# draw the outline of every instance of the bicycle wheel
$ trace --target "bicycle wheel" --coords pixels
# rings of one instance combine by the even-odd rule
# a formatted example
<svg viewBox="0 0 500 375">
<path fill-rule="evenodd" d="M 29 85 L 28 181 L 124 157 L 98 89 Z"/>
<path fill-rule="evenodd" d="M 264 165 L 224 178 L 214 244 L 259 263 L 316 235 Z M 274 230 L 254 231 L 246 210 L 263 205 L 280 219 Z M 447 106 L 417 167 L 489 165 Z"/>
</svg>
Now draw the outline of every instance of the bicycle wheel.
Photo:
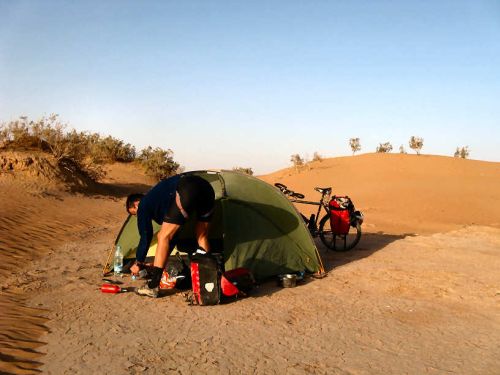
<svg viewBox="0 0 500 375">
<path fill-rule="evenodd" d="M 361 237 L 361 227 L 358 221 L 355 226 L 349 226 L 349 231 L 346 235 L 334 234 L 332 231 L 330 219 L 330 215 L 326 214 L 320 221 L 319 234 L 321 240 L 326 247 L 332 250 L 341 252 L 343 251 L 347 251 L 355 247 L 359 241 Z"/>
</svg>

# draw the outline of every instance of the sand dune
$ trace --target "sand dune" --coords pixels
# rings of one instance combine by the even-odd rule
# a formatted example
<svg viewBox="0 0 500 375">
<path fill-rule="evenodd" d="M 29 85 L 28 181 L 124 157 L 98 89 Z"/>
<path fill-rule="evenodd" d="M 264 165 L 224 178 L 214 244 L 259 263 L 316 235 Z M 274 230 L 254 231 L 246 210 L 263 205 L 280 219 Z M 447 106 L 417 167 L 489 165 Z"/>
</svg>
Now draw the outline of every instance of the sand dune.
<svg viewBox="0 0 500 375">
<path fill-rule="evenodd" d="M 2 288 L 0 299 L 0 373 L 33 373 L 38 370 L 51 374 L 78 373 L 254 373 L 303 374 L 443 373 L 496 374 L 500 368 L 499 264 L 500 238 L 500 164 L 431 156 L 373 154 L 325 160 L 299 172 L 289 169 L 261 177 L 268 182 L 282 182 L 311 199 L 318 197 L 313 186 L 332 186 L 337 193 L 350 195 L 366 216 L 365 235 L 356 249 L 344 254 L 333 253 L 318 245 L 330 275 L 325 279 L 310 281 L 294 289 L 280 289 L 272 282 L 261 285 L 251 297 L 232 304 L 205 308 L 188 306 L 180 293 L 156 300 L 142 299 L 132 294 L 104 295 L 99 292 L 101 263 L 125 216 L 122 198 L 128 191 L 146 189 L 148 182 L 134 166 L 117 164 L 111 167 L 105 186 L 90 194 L 72 194 L 61 192 L 45 194 L 27 192 L 12 179 L 0 179 L 0 190 L 6 201 L 0 208 L 0 239 Z M 126 277 L 125 285 L 135 285 Z"/>
<path fill-rule="evenodd" d="M 112 185 L 101 187 L 89 195 L 67 193 L 62 183 L 57 190 L 54 183 L 47 185 L 45 181 L 33 178 L 9 176 L 1 176 L 0 185 L 1 196 L 5 197 L 0 206 L 0 251 L 1 255 L 0 272 L 2 279 L 2 290 L 0 296 L 0 308 L 2 315 L 0 322 L 0 372 L 31 373 L 33 369 L 38 367 L 40 354 L 36 349 L 43 345 L 37 337 L 48 329 L 44 326 L 46 313 L 44 309 L 33 309 L 26 306 L 26 284 L 32 286 L 45 282 L 46 274 L 38 270 L 33 270 L 33 261 L 54 251 L 63 244 L 73 242 L 82 238 L 82 232 L 95 231 L 116 231 L 120 225 L 120 221 L 126 214 L 123 207 L 123 200 L 119 198 L 128 191 L 143 190 L 148 187 L 141 182 L 147 180 L 141 172 L 132 166 L 115 165 L 104 182 Z M 27 269 L 29 277 L 20 284 L 16 281 L 16 271 Z M 75 250 L 81 256 L 87 251 L 89 244 L 84 242 L 81 248 Z M 108 241 L 108 245 L 112 244 L 115 237 L 111 236 Z M 122 179 L 115 183 L 115 173 Z"/>
<path fill-rule="evenodd" d="M 478 161 L 428 155 L 388 154 L 366 154 L 353 157 L 345 157 L 329 159 L 311 164 L 311 168 L 304 168 L 298 173 L 293 169 L 285 169 L 261 178 L 270 183 L 281 182 L 293 189 L 306 195 L 306 199 L 318 200 L 320 196 L 313 188 L 326 186 L 333 187 L 333 193 L 339 195 L 349 195 L 366 216 L 365 229 L 371 231 L 382 231 L 386 233 L 432 233 L 460 228 L 465 225 L 484 225 L 500 227 L 500 163 Z M 299 209 L 311 212 L 308 206 L 300 205 Z"/>
</svg>

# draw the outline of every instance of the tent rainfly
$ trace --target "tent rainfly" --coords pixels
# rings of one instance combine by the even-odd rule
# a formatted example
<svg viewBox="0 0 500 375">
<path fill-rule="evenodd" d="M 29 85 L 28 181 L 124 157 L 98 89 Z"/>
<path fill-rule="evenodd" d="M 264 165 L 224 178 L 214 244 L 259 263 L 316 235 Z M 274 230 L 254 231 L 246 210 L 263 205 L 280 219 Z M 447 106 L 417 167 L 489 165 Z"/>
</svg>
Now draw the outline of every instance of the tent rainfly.
<svg viewBox="0 0 500 375">
<path fill-rule="evenodd" d="M 252 176 L 232 171 L 198 171 L 185 173 L 198 175 L 210 182 L 216 194 L 216 206 L 209 233 L 212 251 L 218 251 L 223 253 L 226 270 L 242 267 L 250 269 L 258 281 L 269 277 L 285 273 L 303 271 L 311 273 L 324 273 L 321 258 L 308 230 L 291 202 L 274 187 Z M 135 254 L 139 239 L 136 216 L 128 216 L 114 244 L 121 246 L 125 261 L 135 259 Z M 196 246 L 194 234 L 194 220 L 190 220 L 180 229 L 175 242 L 177 251 L 193 251 Z M 155 235 L 148 252 L 148 257 L 154 256 L 157 244 Z M 160 226 L 153 221 L 153 227 L 156 234 Z"/>
</svg>

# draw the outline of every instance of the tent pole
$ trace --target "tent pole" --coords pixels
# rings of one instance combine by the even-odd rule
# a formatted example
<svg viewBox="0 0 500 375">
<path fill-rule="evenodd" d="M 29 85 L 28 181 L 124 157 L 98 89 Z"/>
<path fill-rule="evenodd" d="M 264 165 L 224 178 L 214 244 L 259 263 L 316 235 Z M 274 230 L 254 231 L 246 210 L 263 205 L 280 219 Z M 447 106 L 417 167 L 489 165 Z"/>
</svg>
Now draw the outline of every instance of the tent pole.
<svg viewBox="0 0 500 375">
<path fill-rule="evenodd" d="M 320 268 L 319 270 L 321 275 L 326 275 L 326 272 L 323 264 L 322 259 L 316 246 L 315 248 L 315 252 L 319 262 Z"/>
<path fill-rule="evenodd" d="M 113 253 L 114 247 L 114 245 L 112 245 L 109 251 L 103 268 L 102 273 L 104 275 L 109 272 L 108 269 L 109 262 L 111 257 Z"/>
</svg>

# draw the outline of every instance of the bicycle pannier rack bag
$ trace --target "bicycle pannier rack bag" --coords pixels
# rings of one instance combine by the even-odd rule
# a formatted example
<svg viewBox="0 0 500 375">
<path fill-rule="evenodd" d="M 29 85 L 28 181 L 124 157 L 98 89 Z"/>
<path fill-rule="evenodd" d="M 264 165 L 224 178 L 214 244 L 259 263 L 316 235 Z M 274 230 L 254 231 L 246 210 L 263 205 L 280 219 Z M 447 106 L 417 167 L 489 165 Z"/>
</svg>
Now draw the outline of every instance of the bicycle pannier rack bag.
<svg viewBox="0 0 500 375">
<path fill-rule="evenodd" d="M 349 231 L 351 215 L 354 211 L 354 206 L 351 200 L 348 196 L 333 196 L 329 203 L 331 227 L 333 234 L 340 235 L 346 235 Z"/>
</svg>

